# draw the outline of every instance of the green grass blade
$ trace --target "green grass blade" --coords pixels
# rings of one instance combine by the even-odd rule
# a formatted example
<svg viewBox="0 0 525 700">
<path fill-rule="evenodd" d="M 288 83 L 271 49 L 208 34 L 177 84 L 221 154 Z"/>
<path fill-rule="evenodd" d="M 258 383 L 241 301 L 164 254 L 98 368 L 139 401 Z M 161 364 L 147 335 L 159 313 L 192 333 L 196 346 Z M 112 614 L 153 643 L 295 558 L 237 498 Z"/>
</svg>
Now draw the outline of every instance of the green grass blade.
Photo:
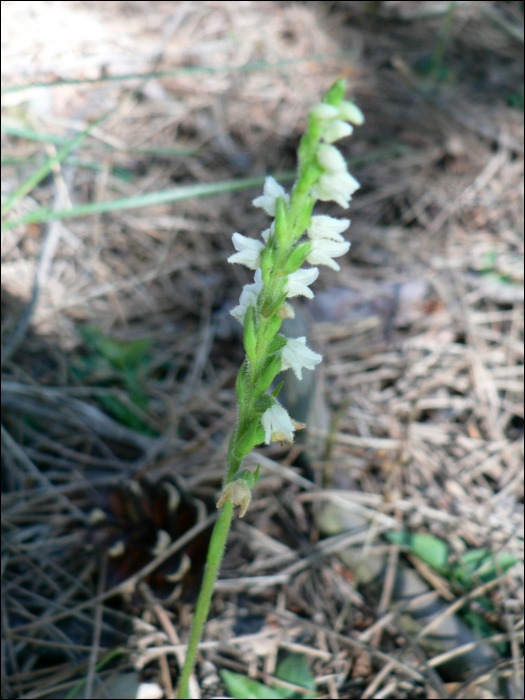
<svg viewBox="0 0 525 700">
<path fill-rule="evenodd" d="M 117 147 L 106 144 L 84 144 L 84 148 L 95 150 L 122 152 L 133 154 L 159 156 L 179 156 L 194 155 L 198 153 L 200 149 L 183 149 L 161 148 L 127 148 L 121 149 Z M 49 134 L 44 134 L 30 129 L 11 126 L 3 124 L 0 127 L 1 131 L 10 136 L 33 141 L 39 141 L 59 145 L 70 144 L 70 139 L 66 137 Z"/>
<path fill-rule="evenodd" d="M 273 63 L 264 61 L 244 64 L 239 66 L 227 66 L 207 67 L 195 66 L 182 68 L 170 71 L 156 72 L 141 74 L 126 74 L 119 76 L 103 76 L 93 79 L 81 79 L 63 80 L 50 83 L 34 83 L 27 85 L 20 85 L 3 88 L 1 94 L 39 87 L 50 87 L 66 85 L 93 84 L 108 82 L 116 82 L 129 80 L 170 77 L 193 74 L 208 74 L 238 72 L 255 71 L 274 68 L 278 68 L 311 61 L 318 62 L 355 55 L 355 51 L 344 51 L 331 54 L 326 54 L 279 61 Z"/>
<path fill-rule="evenodd" d="M 20 219 L 3 223 L 1 229 L 6 230 L 11 229 L 19 225 L 31 223 L 89 215 L 156 205 L 163 203 L 179 201 L 191 198 L 209 196 L 259 186 L 264 182 L 265 176 L 249 178 L 212 183 L 188 185 L 168 190 L 155 192 L 132 197 L 80 205 L 68 210 L 53 211 L 48 209 L 40 209 Z M 295 176 L 295 172 L 287 172 L 275 175 L 275 179 L 283 181 L 292 180 Z"/>
<path fill-rule="evenodd" d="M 22 198 L 38 185 L 52 170 L 52 168 L 66 158 L 69 153 L 81 143 L 91 130 L 107 118 L 107 117 L 116 110 L 111 110 L 102 117 L 89 125 L 86 130 L 81 133 L 68 143 L 57 153 L 56 157 L 52 158 L 47 161 L 21 185 L 11 195 L 2 206 L 1 211 L 2 217 L 11 209 L 15 202 Z"/>
</svg>

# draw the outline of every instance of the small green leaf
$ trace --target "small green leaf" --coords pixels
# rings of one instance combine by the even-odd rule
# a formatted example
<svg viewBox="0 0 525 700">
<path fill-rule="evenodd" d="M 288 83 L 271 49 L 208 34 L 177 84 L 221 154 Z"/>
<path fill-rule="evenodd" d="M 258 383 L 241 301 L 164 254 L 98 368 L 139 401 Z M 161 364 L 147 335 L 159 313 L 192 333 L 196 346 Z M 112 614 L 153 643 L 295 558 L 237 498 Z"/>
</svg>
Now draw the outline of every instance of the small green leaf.
<svg viewBox="0 0 525 700">
<path fill-rule="evenodd" d="M 229 694 L 240 700 L 284 700 L 287 696 L 259 682 L 242 675 L 226 670 L 221 670 L 220 673 L 222 679 L 225 684 Z"/>
<path fill-rule="evenodd" d="M 472 610 L 467 610 L 461 613 L 461 616 L 464 620 L 474 632 L 477 637 L 487 638 L 497 633 L 497 630 L 491 625 L 478 613 Z M 494 646 L 500 655 L 506 655 L 509 642 L 503 641 L 501 642 L 495 642 Z"/>
<path fill-rule="evenodd" d="M 98 353 L 112 364 L 117 369 L 123 371 L 137 368 L 140 363 L 143 362 L 151 345 L 151 341 L 146 338 L 128 342 L 124 342 L 105 337 L 97 326 L 87 326 L 81 329 L 82 334 L 86 340 Z"/>
<path fill-rule="evenodd" d="M 304 693 L 309 695 L 316 690 L 315 682 L 313 677 L 310 673 L 307 660 L 305 656 L 301 654 L 290 654 L 279 663 L 276 670 L 275 675 L 279 679 L 304 688 Z M 295 690 L 279 687 L 280 692 L 284 695 L 286 692 L 286 697 L 290 698 L 297 695 Z"/>
<path fill-rule="evenodd" d="M 157 437 L 159 435 L 154 431 L 137 416 L 130 408 L 125 405 L 116 397 L 102 394 L 97 397 L 99 402 L 110 415 L 119 422 L 131 429 L 146 435 Z"/>
<path fill-rule="evenodd" d="M 445 574 L 449 571 L 448 563 L 449 553 L 448 545 L 442 540 L 428 533 L 389 532 L 385 534 L 390 541 L 403 546 L 408 546 L 411 552 L 420 559 L 440 573 Z"/>
<path fill-rule="evenodd" d="M 463 554 L 454 568 L 452 574 L 453 578 L 462 585 L 468 588 L 475 586 L 478 582 L 486 583 L 497 578 L 499 569 L 503 573 L 516 564 L 518 560 L 512 555 L 506 552 L 501 552 L 495 557 L 487 548 L 482 548 L 467 551 Z"/>
<path fill-rule="evenodd" d="M 412 537 L 411 548 L 414 555 L 418 557 L 437 571 L 444 574 L 448 569 L 449 547 L 444 541 L 428 533 L 415 533 Z"/>
</svg>

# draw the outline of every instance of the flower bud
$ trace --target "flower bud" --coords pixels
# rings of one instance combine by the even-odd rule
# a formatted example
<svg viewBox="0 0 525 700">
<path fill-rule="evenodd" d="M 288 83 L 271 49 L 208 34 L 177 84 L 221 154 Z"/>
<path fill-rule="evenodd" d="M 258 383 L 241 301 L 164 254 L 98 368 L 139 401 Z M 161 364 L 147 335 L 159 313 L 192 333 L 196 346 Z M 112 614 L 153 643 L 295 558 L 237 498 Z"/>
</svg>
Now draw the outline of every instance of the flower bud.
<svg viewBox="0 0 525 700">
<path fill-rule="evenodd" d="M 362 112 L 354 103 L 347 101 L 342 101 L 339 106 L 339 117 L 344 120 L 358 126 L 364 124 L 364 116 Z"/>
<path fill-rule="evenodd" d="M 326 144 L 319 145 L 319 148 L 317 154 L 317 160 L 321 167 L 326 171 L 332 173 L 347 172 L 347 165 L 345 160 L 337 148 Z"/>
<path fill-rule="evenodd" d="M 329 144 L 351 135 L 353 131 L 353 127 L 345 122 L 337 119 L 326 125 L 325 129 L 323 130 L 322 137 L 325 142 Z"/>
<path fill-rule="evenodd" d="M 324 103 L 320 103 L 310 110 L 310 115 L 318 120 L 331 120 L 336 119 L 339 115 L 339 111 L 338 107 Z"/>
</svg>

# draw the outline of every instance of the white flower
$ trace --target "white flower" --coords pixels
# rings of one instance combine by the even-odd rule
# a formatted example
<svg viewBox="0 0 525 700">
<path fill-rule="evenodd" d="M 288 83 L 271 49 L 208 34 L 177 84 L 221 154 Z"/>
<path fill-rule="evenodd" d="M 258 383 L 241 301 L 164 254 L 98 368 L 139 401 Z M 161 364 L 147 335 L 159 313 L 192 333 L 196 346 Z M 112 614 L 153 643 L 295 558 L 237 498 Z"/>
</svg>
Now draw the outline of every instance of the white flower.
<svg viewBox="0 0 525 700">
<path fill-rule="evenodd" d="M 266 177 L 264 188 L 263 190 L 264 194 L 252 201 L 255 207 L 261 208 L 270 216 L 275 216 L 276 201 L 279 197 L 283 197 L 287 205 L 289 202 L 289 195 L 287 195 L 284 189 L 277 183 L 273 177 Z"/>
<path fill-rule="evenodd" d="M 331 173 L 347 172 L 347 163 L 337 148 L 333 146 L 325 144 L 319 146 L 317 154 L 317 160 L 323 169 Z"/>
<path fill-rule="evenodd" d="M 269 444 L 273 441 L 285 440 L 293 444 L 294 432 L 295 428 L 290 417 L 285 409 L 280 404 L 276 403 L 265 411 L 261 418 L 262 424 L 265 430 L 265 443 Z"/>
<path fill-rule="evenodd" d="M 231 310 L 230 314 L 235 318 L 244 326 L 244 320 L 247 310 L 251 306 L 256 307 L 257 303 L 258 297 L 263 287 L 262 274 L 260 267 L 255 273 L 254 279 L 254 283 L 249 285 L 245 285 L 241 294 L 238 306 Z"/>
<path fill-rule="evenodd" d="M 234 233 L 232 237 L 233 244 L 236 250 L 239 251 L 228 258 L 228 262 L 241 264 L 253 270 L 257 270 L 260 266 L 261 262 L 261 253 L 265 246 L 260 242 L 242 235 L 238 233 Z"/>
<path fill-rule="evenodd" d="M 288 275 L 288 277 L 285 289 L 286 294 L 289 298 L 301 295 L 311 299 L 315 296 L 312 291 L 308 288 L 317 278 L 319 274 L 318 268 L 314 267 L 307 269 L 300 269 Z"/>
<path fill-rule="evenodd" d="M 353 132 L 353 127 L 345 122 L 337 119 L 327 124 L 322 134 L 322 138 L 325 142 L 330 144 L 340 139 L 350 136 Z"/>
<path fill-rule="evenodd" d="M 339 114 L 340 118 L 346 121 L 350 122 L 355 125 L 362 125 L 364 122 L 364 116 L 362 112 L 354 103 L 346 101 L 342 101 L 339 106 Z"/>
<path fill-rule="evenodd" d="M 301 337 L 294 339 L 287 339 L 287 343 L 281 351 L 282 367 L 282 371 L 291 368 L 299 380 L 302 380 L 302 368 L 313 370 L 322 360 L 322 356 L 308 348 L 306 345 L 306 337 Z"/>
<path fill-rule="evenodd" d="M 329 104 L 325 103 L 320 103 L 310 110 L 310 114 L 315 118 L 319 120 L 331 120 L 336 119 L 339 115 L 339 108 Z"/>
<path fill-rule="evenodd" d="M 340 234 L 347 229 L 350 223 L 350 220 L 333 218 L 325 215 L 320 215 L 311 217 L 311 223 L 310 228 L 307 229 L 307 235 L 311 240 L 318 239 L 330 239 L 335 241 L 344 242 L 344 237 Z"/>
<path fill-rule="evenodd" d="M 316 239 L 312 241 L 311 251 L 306 259 L 312 264 L 328 266 L 335 270 L 340 270 L 340 267 L 332 258 L 341 256 L 348 252 L 350 246 L 350 242 L 338 242 L 326 239 Z"/>
<path fill-rule="evenodd" d="M 321 175 L 318 185 L 316 186 L 314 195 L 321 201 L 333 201 L 339 204 L 342 208 L 347 208 L 351 199 L 351 195 L 361 186 L 353 176 L 345 172 L 346 173 L 328 174 Z"/>
</svg>

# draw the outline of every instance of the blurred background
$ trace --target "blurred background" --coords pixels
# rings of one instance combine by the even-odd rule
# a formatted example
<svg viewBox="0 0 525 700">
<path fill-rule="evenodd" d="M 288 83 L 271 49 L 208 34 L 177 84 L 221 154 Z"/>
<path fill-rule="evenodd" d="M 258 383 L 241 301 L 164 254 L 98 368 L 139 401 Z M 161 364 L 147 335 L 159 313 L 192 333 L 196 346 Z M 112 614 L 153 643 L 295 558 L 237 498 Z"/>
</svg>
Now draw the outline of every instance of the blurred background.
<svg viewBox="0 0 525 700">
<path fill-rule="evenodd" d="M 523 698 L 523 2 L 64 2 L 2 2 L 2 698 L 75 697 L 174 697 L 236 413 L 235 377 L 243 357 L 241 326 L 228 314 L 253 273 L 228 263 L 234 231 L 256 238 L 269 224 L 265 214 L 251 205 L 269 174 L 290 188 L 308 111 L 340 76 L 367 121 L 339 146 L 360 186 L 349 211 L 321 202 L 316 212 L 353 219 L 345 237 L 353 243 L 339 274 L 323 267 L 311 301 L 298 302 L 287 335 L 305 336 L 325 361 L 300 384 L 288 371 L 282 397 L 292 416 L 309 424 L 296 445 L 261 447 L 245 463 L 262 469 L 247 516 L 234 522 L 192 688 L 193 697 L 464 698 Z"/>
</svg>

